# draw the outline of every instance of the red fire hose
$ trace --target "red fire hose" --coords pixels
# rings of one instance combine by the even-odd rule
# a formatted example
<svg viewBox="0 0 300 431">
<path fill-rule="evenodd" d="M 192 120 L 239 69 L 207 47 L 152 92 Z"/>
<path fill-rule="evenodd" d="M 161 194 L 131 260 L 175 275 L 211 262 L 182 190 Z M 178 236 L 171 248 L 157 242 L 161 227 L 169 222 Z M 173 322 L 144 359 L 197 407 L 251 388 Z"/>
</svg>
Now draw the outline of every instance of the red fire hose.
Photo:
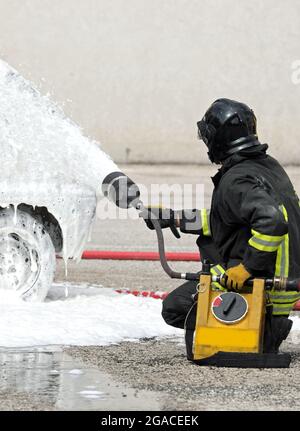
<svg viewBox="0 0 300 431">
<path fill-rule="evenodd" d="M 156 261 L 160 260 L 158 252 L 147 252 L 125 251 L 104 251 L 90 250 L 83 253 L 82 259 L 89 260 L 124 260 L 147 261 Z M 172 261 L 200 261 L 200 253 L 182 252 L 170 252 L 166 254 L 167 260 Z"/>
</svg>

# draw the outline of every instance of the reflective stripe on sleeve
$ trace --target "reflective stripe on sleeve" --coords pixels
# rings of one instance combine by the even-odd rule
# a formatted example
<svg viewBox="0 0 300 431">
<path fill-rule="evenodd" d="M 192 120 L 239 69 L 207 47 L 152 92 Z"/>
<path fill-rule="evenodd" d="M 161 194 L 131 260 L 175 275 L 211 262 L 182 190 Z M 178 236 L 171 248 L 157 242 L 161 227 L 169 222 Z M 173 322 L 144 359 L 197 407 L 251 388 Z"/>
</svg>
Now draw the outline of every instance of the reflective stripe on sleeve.
<svg viewBox="0 0 300 431">
<path fill-rule="evenodd" d="M 204 236 L 211 236 L 211 233 L 209 219 L 209 215 L 210 211 L 205 209 L 201 209 L 203 210 L 200 210 L 201 216 L 202 225 L 203 233 Z"/>
<path fill-rule="evenodd" d="M 276 261 L 275 272 L 275 276 L 282 277 L 288 277 L 289 273 L 289 237 L 288 232 L 284 237 L 283 241 L 278 249 Z M 285 221 L 288 222 L 288 215 L 285 207 L 283 204 L 280 208 L 284 215 Z"/>
<path fill-rule="evenodd" d="M 271 301 L 273 306 L 273 310 L 272 314 L 275 315 L 288 315 L 293 309 L 296 302 L 300 300 L 300 293 L 298 292 L 282 292 L 270 291 L 269 293 L 269 297 Z"/>
<path fill-rule="evenodd" d="M 300 298 L 300 292 L 282 292 L 270 291 L 269 293 L 270 299 L 273 305 L 273 315 L 289 315 L 293 309 L 295 304 Z M 278 250 L 277 255 L 275 271 L 275 276 L 282 277 L 288 277 L 289 273 L 289 234 L 287 233 L 284 237 L 284 239 Z M 288 214 L 283 204 L 280 208 L 284 215 L 285 221 L 288 222 Z"/>
<path fill-rule="evenodd" d="M 270 235 L 262 234 L 254 230 L 250 232 L 254 235 L 248 240 L 249 245 L 261 251 L 272 252 L 273 252 L 277 251 L 281 244 L 284 239 L 284 235 L 282 236 L 274 236 Z"/>
<path fill-rule="evenodd" d="M 284 304 L 297 302 L 300 298 L 300 293 L 298 292 L 287 292 L 281 291 L 283 292 L 275 291 L 270 291 L 269 294 L 269 296 L 273 303 Z"/>
<path fill-rule="evenodd" d="M 212 267 L 211 266 L 211 270 L 210 270 L 212 275 L 216 275 L 220 276 L 224 274 L 225 273 L 225 269 L 219 264 Z M 216 282 L 212 282 L 213 291 L 214 290 L 218 290 L 227 291 L 227 289 L 223 287 L 220 283 Z"/>
<path fill-rule="evenodd" d="M 283 240 L 284 236 L 285 235 L 277 236 L 270 235 L 264 234 L 262 234 L 257 231 L 253 229 L 251 231 L 253 235 L 257 238 L 261 239 L 262 240 L 273 242 L 279 242 Z"/>
</svg>

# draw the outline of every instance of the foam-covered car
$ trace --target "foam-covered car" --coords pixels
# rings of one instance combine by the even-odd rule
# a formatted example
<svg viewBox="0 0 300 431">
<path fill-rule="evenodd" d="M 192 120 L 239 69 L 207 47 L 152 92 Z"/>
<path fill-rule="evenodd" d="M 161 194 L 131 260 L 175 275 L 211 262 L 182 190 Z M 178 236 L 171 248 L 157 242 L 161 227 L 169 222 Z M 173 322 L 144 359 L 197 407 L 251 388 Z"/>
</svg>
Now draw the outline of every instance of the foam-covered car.
<svg viewBox="0 0 300 431">
<path fill-rule="evenodd" d="M 57 255 L 61 255 L 66 261 L 70 258 L 79 259 L 89 236 L 91 225 L 95 216 L 98 192 L 101 193 L 101 180 L 110 172 L 118 169 L 112 161 L 100 148 L 98 144 L 83 136 L 81 131 L 48 97 L 42 96 L 30 83 L 4 62 L 0 61 L 0 186 L 0 288 L 14 290 L 25 300 L 43 300 L 53 280 Z"/>
</svg>

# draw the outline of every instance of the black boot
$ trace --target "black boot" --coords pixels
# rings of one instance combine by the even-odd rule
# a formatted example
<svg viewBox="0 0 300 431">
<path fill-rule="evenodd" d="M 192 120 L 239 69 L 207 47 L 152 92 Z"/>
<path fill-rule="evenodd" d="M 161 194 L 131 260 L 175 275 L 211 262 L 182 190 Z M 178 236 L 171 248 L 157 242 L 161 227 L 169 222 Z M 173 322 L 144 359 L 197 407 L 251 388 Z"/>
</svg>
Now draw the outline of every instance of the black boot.
<svg viewBox="0 0 300 431">
<path fill-rule="evenodd" d="M 185 341 L 186 345 L 187 359 L 192 361 L 193 359 L 193 348 L 194 334 L 196 325 L 197 309 L 197 302 L 194 302 L 186 318 L 184 327 L 185 331 Z"/>
<path fill-rule="evenodd" d="M 273 319 L 273 325 L 275 336 L 275 349 L 276 353 L 277 353 L 281 344 L 288 336 L 291 330 L 293 323 L 293 321 L 287 317 L 283 316 L 274 316 Z"/>
<path fill-rule="evenodd" d="M 285 316 L 273 316 L 272 311 L 273 307 L 268 306 L 267 308 L 265 322 L 264 338 L 263 351 L 265 353 L 278 353 L 281 344 L 287 337 L 292 327 L 293 323 L 294 322 Z"/>
</svg>

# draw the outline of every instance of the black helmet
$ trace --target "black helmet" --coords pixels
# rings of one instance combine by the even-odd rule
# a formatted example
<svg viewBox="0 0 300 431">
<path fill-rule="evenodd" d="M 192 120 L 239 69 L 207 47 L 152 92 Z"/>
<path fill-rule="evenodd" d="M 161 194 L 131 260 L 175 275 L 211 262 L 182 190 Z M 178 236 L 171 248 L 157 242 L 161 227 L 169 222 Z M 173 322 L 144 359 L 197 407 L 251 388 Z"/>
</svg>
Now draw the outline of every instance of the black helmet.
<svg viewBox="0 0 300 431">
<path fill-rule="evenodd" d="M 217 99 L 211 106 L 206 113 L 202 120 L 197 123 L 199 139 L 203 140 L 208 148 L 208 156 L 213 163 L 219 163 L 235 153 L 244 149 L 258 145 L 260 145 L 256 133 L 256 118 L 254 112 L 245 104 L 228 99 Z"/>
</svg>

